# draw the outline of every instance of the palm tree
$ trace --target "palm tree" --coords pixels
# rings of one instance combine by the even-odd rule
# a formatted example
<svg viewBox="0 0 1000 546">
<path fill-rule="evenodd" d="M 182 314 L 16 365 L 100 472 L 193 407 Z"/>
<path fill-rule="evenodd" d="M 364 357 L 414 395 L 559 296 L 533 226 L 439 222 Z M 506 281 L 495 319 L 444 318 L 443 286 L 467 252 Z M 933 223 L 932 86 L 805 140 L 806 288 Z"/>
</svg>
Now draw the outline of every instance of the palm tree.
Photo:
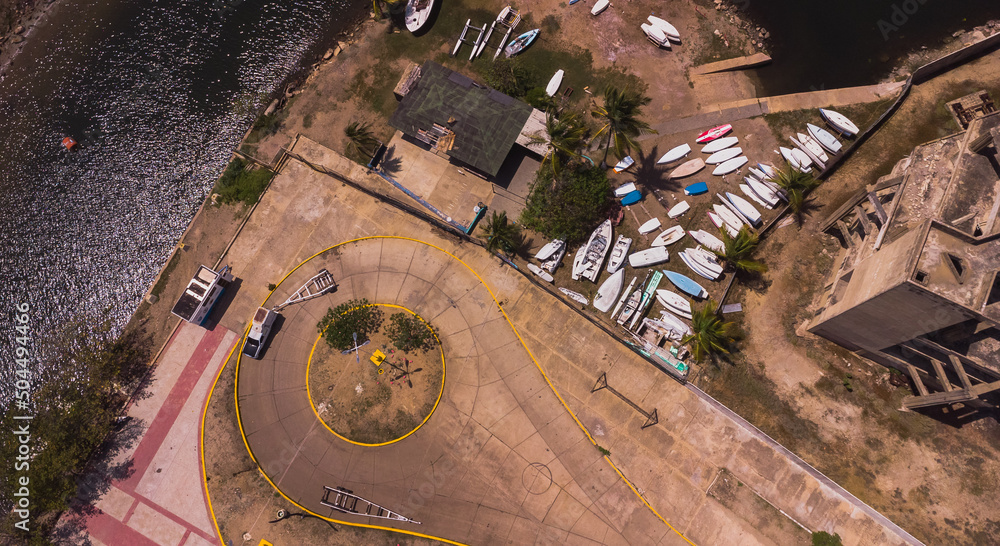
<svg viewBox="0 0 1000 546">
<path fill-rule="evenodd" d="M 361 123 L 354 121 L 347 125 L 343 131 L 348 140 L 347 153 L 349 156 L 353 155 L 356 157 L 371 157 L 375 149 L 379 142 L 372 134 L 370 123 Z"/>
<path fill-rule="evenodd" d="M 698 361 L 705 356 L 718 353 L 729 353 L 729 348 L 735 339 L 731 331 L 732 322 L 725 322 L 715 313 L 716 305 L 715 301 L 709 300 L 706 305 L 692 313 L 692 333 L 682 339 L 682 343 L 687 344 L 690 348 L 692 355 Z"/>
<path fill-rule="evenodd" d="M 774 182 L 786 192 L 789 208 L 796 217 L 800 226 L 802 222 L 802 215 L 807 201 L 806 196 L 811 190 L 818 186 L 820 182 L 810 173 L 804 173 L 788 165 L 783 169 L 779 170 Z"/>
<path fill-rule="evenodd" d="M 493 252 L 500 251 L 509 256 L 515 253 L 521 246 L 523 242 L 523 237 L 517 225 L 509 223 L 506 212 L 499 212 L 493 211 L 490 217 L 484 227 L 486 234 L 486 247 L 488 251 Z"/>
<path fill-rule="evenodd" d="M 561 171 L 562 166 L 564 162 L 580 155 L 579 151 L 583 144 L 587 129 L 580 121 L 578 115 L 571 112 L 565 114 L 559 119 L 549 111 L 546 116 L 546 135 L 536 135 L 532 137 L 533 142 L 544 143 L 547 147 L 547 152 L 543 158 L 542 165 L 548 162 L 552 170 L 554 187 Z"/>
<path fill-rule="evenodd" d="M 606 152 L 601 164 L 606 164 L 608 152 L 613 145 L 617 157 L 622 158 L 630 153 L 632 148 L 641 150 L 641 146 L 633 139 L 641 134 L 658 133 L 651 129 L 648 123 L 639 119 L 642 113 L 641 108 L 651 102 L 650 98 L 630 88 L 621 89 L 609 84 L 604 93 L 604 105 L 593 107 L 591 114 L 604 122 L 604 126 L 594 135 L 592 142 L 607 134 Z"/>
<path fill-rule="evenodd" d="M 725 261 L 729 268 L 737 271 L 762 272 L 767 270 L 766 264 L 749 258 L 755 250 L 759 243 L 758 235 L 750 231 L 747 226 L 743 226 L 734 238 L 726 230 L 722 230 L 721 234 L 724 247 L 722 251 L 713 251 L 720 258 Z"/>
</svg>

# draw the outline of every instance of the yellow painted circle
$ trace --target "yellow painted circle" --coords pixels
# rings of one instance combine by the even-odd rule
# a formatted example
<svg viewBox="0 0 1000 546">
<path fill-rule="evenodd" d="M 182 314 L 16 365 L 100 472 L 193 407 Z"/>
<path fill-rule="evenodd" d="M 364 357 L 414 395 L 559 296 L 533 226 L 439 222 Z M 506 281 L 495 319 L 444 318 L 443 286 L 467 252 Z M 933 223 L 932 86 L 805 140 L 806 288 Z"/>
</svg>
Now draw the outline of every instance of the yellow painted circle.
<svg viewBox="0 0 1000 546">
<path fill-rule="evenodd" d="M 361 446 L 372 447 L 388 445 L 399 441 L 411 435 L 421 428 L 431 417 L 439 404 L 443 394 L 446 377 L 445 357 L 442 344 L 434 331 L 426 321 L 413 311 L 405 307 L 393 304 L 375 303 L 376 306 L 402 310 L 411 314 L 421 320 L 432 333 L 437 343 L 441 357 L 442 372 L 440 389 L 431 409 L 421 422 L 413 429 L 399 437 L 385 442 L 377 443 L 364 443 L 353 440 L 333 430 L 321 417 L 314 402 L 309 384 L 310 370 L 316 350 L 324 334 L 320 333 L 313 345 L 308 359 L 306 371 L 306 389 L 310 405 L 318 421 L 331 433 L 341 439 L 352 444 Z M 380 368 L 377 373 L 381 374 L 385 371 Z"/>
</svg>

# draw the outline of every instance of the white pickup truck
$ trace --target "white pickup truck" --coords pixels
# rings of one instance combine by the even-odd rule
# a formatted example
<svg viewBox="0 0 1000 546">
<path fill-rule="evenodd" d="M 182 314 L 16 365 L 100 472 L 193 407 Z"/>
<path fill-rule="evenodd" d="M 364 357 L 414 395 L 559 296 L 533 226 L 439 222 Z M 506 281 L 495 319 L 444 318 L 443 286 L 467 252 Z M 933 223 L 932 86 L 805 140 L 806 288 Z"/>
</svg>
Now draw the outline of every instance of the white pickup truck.
<svg viewBox="0 0 1000 546">
<path fill-rule="evenodd" d="M 278 314 L 277 312 L 261 307 L 256 312 L 253 319 L 251 328 L 247 336 L 242 349 L 243 354 L 252 358 L 259 359 L 263 351 L 263 347 L 266 342 L 273 324 Z"/>
</svg>

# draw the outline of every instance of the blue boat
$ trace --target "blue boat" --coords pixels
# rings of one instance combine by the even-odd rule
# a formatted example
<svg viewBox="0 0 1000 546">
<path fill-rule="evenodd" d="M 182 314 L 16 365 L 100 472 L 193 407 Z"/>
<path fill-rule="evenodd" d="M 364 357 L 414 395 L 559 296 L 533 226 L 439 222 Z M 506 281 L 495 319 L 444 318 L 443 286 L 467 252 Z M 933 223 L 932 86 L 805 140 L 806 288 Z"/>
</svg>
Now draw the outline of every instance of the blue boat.
<svg viewBox="0 0 1000 546">
<path fill-rule="evenodd" d="M 526 48 L 535 40 L 541 29 L 534 29 L 520 35 L 508 44 L 504 51 L 505 51 L 505 56 L 509 58 L 518 54 Z"/>
<path fill-rule="evenodd" d="M 696 282 L 683 274 L 671 271 L 663 271 L 669 281 L 682 291 L 696 298 L 703 299 L 707 298 L 708 294 L 704 288 Z"/>
<path fill-rule="evenodd" d="M 621 200 L 621 205 L 626 206 L 631 205 L 637 203 L 642 199 L 642 193 L 638 190 L 634 190 L 624 196 Z"/>
<path fill-rule="evenodd" d="M 704 194 L 708 191 L 707 183 L 703 182 L 699 182 L 685 187 L 684 191 L 685 195 L 690 195 L 688 196 Z"/>
</svg>

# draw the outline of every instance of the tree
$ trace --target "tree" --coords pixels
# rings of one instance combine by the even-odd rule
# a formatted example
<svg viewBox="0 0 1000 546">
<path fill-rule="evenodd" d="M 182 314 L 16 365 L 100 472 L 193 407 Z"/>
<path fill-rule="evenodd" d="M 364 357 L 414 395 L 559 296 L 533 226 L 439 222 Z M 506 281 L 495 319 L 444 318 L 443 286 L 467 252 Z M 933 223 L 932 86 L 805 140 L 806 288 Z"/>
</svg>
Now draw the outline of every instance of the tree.
<svg viewBox="0 0 1000 546">
<path fill-rule="evenodd" d="M 386 334 L 396 348 L 402 351 L 409 351 L 418 350 L 426 352 L 435 346 L 436 338 L 431 326 L 413 314 L 399 312 L 390 316 L 390 323 L 386 328 Z"/>
<path fill-rule="evenodd" d="M 486 247 L 489 252 L 502 252 L 509 256 L 514 254 L 523 244 L 523 237 L 518 226 L 509 222 L 505 212 L 499 212 L 493 211 L 487 222 L 483 227 L 486 234 Z"/>
<path fill-rule="evenodd" d="M 734 238 L 725 230 L 720 230 L 724 247 L 722 251 L 713 251 L 720 258 L 725 261 L 728 267 L 732 270 L 738 271 L 761 272 L 766 271 L 767 267 L 764 263 L 750 259 L 750 257 L 756 249 L 759 243 L 758 235 L 750 231 L 748 227 L 744 225 Z"/>
<path fill-rule="evenodd" d="M 732 323 L 723 321 L 715 312 L 716 306 L 715 301 L 709 300 L 705 305 L 692 313 L 692 333 L 682 339 L 682 343 L 688 344 L 695 359 L 699 360 L 708 355 L 719 353 L 728 353 L 730 345 L 735 341 L 732 332 Z"/>
<path fill-rule="evenodd" d="M 141 329 L 134 329 L 118 335 L 110 319 L 84 315 L 70 320 L 40 340 L 38 347 L 39 360 L 26 381 L 32 383 L 30 408 L 4 408 L 0 422 L 6 432 L 0 435 L 0 459 L 12 465 L 8 471 L 0 472 L 0 509 L 3 520 L 0 543 L 6 533 L 17 533 L 19 543 L 44 543 L 59 513 L 67 509 L 75 497 L 87 503 L 96 499 L 95 490 L 107 486 L 107 476 L 120 475 L 129 463 L 107 463 L 125 446 L 123 442 L 104 441 L 112 437 L 116 420 L 131 395 L 141 396 L 141 389 L 151 355 L 151 338 Z M 19 507 L 20 498 L 15 495 L 25 483 L 26 479 L 30 493 L 30 533 L 14 529 L 13 524 L 24 518 L 11 508 Z M 94 486 L 79 481 L 91 459 L 105 459 L 104 480 Z M 9 433 L 27 425 L 30 435 L 30 455 L 26 457 L 20 448 L 19 435 Z M 34 415 L 30 421 L 14 420 L 15 415 Z"/>
<path fill-rule="evenodd" d="M 558 177 L 561 173 L 561 166 L 567 161 L 579 156 L 579 151 L 583 144 L 587 129 L 580 121 L 578 116 L 571 112 L 565 114 L 559 119 L 549 111 L 546 115 L 546 136 L 532 136 L 533 141 L 546 144 L 548 149 L 542 160 L 542 167 L 547 163 L 551 166 L 553 177 L 553 188 Z"/>
<path fill-rule="evenodd" d="M 345 127 L 344 133 L 348 140 L 347 150 L 347 155 L 355 158 L 362 157 L 371 157 L 375 149 L 378 144 L 378 140 L 374 137 L 369 123 L 361 123 L 354 121 Z"/>
<path fill-rule="evenodd" d="M 368 340 L 370 335 L 378 331 L 383 321 L 383 313 L 379 308 L 365 299 L 351 300 L 329 310 L 327 314 L 317 325 L 319 332 L 323 335 L 330 346 L 341 351 L 355 348 L 354 334 L 357 333 L 357 344 Z"/>
<path fill-rule="evenodd" d="M 529 83 L 532 79 L 529 71 L 515 58 L 501 57 L 492 61 L 480 72 L 489 87 L 508 95 L 517 98 L 524 97 L 527 92 Z"/>
<path fill-rule="evenodd" d="M 639 119 L 642 114 L 641 108 L 650 103 L 651 99 L 640 92 L 631 88 L 620 89 L 613 85 L 608 85 L 604 92 L 604 106 L 594 106 L 591 115 L 601 120 L 604 124 L 594 136 L 592 142 L 606 135 L 607 140 L 604 159 L 601 163 L 606 163 L 608 152 L 613 146 L 616 155 L 620 159 L 629 154 L 633 148 L 641 151 L 641 147 L 634 139 L 643 134 L 658 133 L 650 128 L 649 124 Z"/>
<path fill-rule="evenodd" d="M 819 531 L 812 534 L 812 546 L 842 546 L 842 540 L 838 533 L 831 534 L 824 531 Z"/>
<path fill-rule="evenodd" d="M 786 167 L 778 171 L 774 182 L 786 192 L 789 208 L 796 217 L 800 226 L 803 220 L 802 215 L 806 207 L 808 193 L 819 185 L 819 181 L 810 173 L 804 173 L 794 168 L 790 165 L 786 165 Z"/>
<path fill-rule="evenodd" d="M 550 169 L 542 169 L 538 171 L 520 218 L 523 226 L 540 232 L 550 238 L 563 238 L 570 244 L 586 239 L 594 227 L 607 218 L 612 202 L 612 191 L 605 172 L 598 168 L 576 162 L 565 167 L 557 178 Z"/>
</svg>

